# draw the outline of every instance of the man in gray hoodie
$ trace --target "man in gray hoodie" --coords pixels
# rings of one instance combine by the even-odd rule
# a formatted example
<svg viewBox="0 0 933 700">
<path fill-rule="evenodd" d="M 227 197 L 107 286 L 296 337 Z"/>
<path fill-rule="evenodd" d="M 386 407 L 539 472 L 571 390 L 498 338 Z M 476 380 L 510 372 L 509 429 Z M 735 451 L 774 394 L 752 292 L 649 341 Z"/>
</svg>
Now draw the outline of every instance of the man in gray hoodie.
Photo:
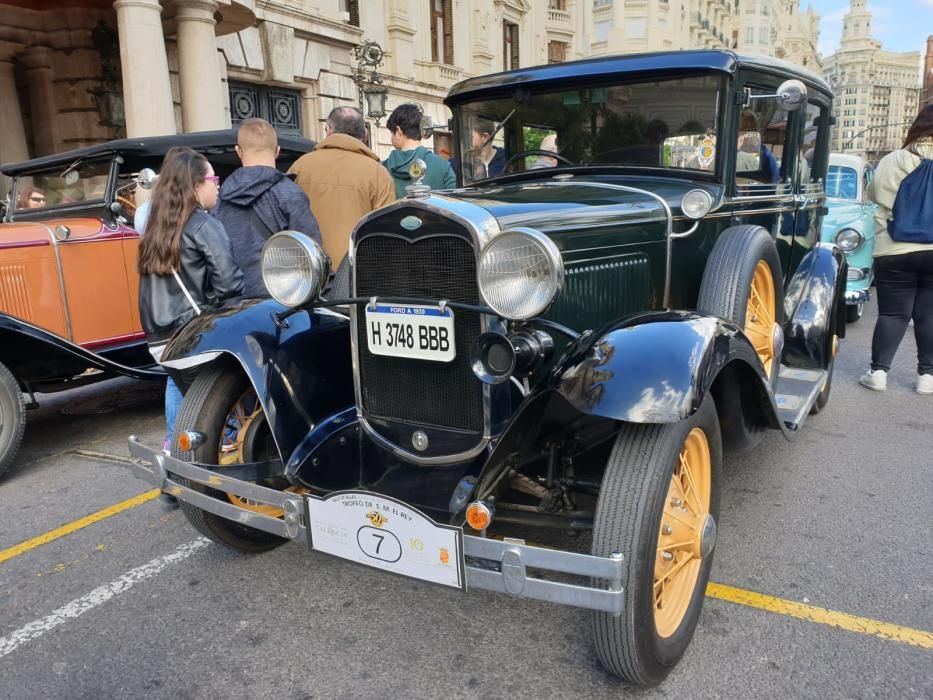
<svg viewBox="0 0 933 700">
<path fill-rule="evenodd" d="M 224 226 L 230 239 L 234 259 L 244 275 L 244 296 L 251 297 L 269 296 L 261 277 L 260 260 L 262 247 L 270 236 L 281 230 L 293 230 L 307 235 L 321 245 L 321 235 L 317 222 L 311 211 L 308 197 L 298 185 L 275 167 L 279 151 L 276 132 L 269 122 L 262 119 L 249 119 L 241 123 L 238 130 L 236 150 L 243 166 L 235 171 L 223 182 L 214 214 Z"/>
<path fill-rule="evenodd" d="M 419 158 L 423 160 L 427 167 L 422 183 L 434 189 L 450 189 L 456 187 L 456 178 L 449 163 L 429 149 L 421 145 L 422 132 L 421 127 L 422 112 L 417 105 L 408 103 L 398 106 L 389 117 L 386 124 L 391 136 L 391 142 L 395 149 L 384 163 L 393 179 L 397 198 L 404 198 L 406 187 L 414 183 L 409 174 L 409 167 L 414 159 Z"/>
</svg>

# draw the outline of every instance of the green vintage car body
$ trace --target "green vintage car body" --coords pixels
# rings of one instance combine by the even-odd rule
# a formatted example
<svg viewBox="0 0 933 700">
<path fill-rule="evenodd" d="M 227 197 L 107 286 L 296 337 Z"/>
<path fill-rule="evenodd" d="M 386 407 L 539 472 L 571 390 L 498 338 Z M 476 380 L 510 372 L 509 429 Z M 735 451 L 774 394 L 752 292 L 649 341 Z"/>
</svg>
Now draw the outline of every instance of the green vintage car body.
<svg viewBox="0 0 933 700">
<path fill-rule="evenodd" d="M 364 217 L 351 235 L 349 297 L 324 294 L 327 264 L 316 245 L 292 231 L 274 235 L 264 250 L 264 279 L 276 298 L 201 316 L 175 336 L 162 359 L 186 392 L 170 457 L 130 439 L 136 474 L 177 496 L 187 517 L 202 534 L 240 551 L 261 552 L 289 539 L 370 566 L 457 588 L 478 588 L 591 609 L 596 653 L 609 671 L 639 685 L 660 682 L 684 654 L 696 626 L 715 547 L 722 451 L 751 449 L 769 427 L 793 440 L 807 417 L 827 406 L 838 339 L 844 334 L 845 257 L 837 247 L 821 243 L 832 94 L 822 80 L 788 64 L 721 50 L 624 56 L 539 67 L 471 79 L 454 87 L 446 102 L 454 113 L 456 190 L 433 193 L 414 183 L 406 198 Z M 572 540 L 544 534 L 551 548 L 525 542 L 527 528 L 592 533 Z"/>
</svg>

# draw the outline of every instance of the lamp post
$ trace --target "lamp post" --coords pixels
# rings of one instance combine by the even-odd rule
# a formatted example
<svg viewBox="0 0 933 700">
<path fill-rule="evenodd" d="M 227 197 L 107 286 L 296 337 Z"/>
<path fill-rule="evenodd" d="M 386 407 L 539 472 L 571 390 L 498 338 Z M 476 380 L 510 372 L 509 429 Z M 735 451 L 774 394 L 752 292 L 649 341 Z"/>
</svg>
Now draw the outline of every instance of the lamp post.
<svg viewBox="0 0 933 700">
<path fill-rule="evenodd" d="M 371 40 L 355 47 L 352 51 L 354 58 L 357 62 L 357 67 L 351 77 L 358 89 L 359 110 L 369 117 L 375 119 L 378 128 L 380 119 L 386 115 L 386 100 L 388 91 L 377 69 L 383 65 L 384 51 L 378 43 Z M 366 109 L 364 113 L 364 99 Z"/>
<path fill-rule="evenodd" d="M 888 123 L 870 127 L 858 132 L 847 141 L 843 146 L 843 151 L 849 150 L 852 146 L 857 138 L 863 134 L 875 129 L 884 128 L 895 126 L 910 126 L 913 122 L 904 122 L 900 123 Z"/>
</svg>

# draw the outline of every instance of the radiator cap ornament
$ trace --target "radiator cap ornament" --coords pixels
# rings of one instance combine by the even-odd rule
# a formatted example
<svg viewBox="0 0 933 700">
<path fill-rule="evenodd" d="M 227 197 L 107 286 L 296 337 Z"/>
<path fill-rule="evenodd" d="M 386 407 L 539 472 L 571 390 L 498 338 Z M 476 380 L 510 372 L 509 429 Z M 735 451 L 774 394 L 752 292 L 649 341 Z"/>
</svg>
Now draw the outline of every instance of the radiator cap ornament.
<svg viewBox="0 0 933 700">
<path fill-rule="evenodd" d="M 414 182 L 406 187 L 406 197 L 410 199 L 420 199 L 429 197 L 431 191 L 430 186 L 421 183 L 421 181 L 427 173 L 427 163 L 422 159 L 416 158 L 411 161 L 408 171 L 409 175 Z"/>
</svg>

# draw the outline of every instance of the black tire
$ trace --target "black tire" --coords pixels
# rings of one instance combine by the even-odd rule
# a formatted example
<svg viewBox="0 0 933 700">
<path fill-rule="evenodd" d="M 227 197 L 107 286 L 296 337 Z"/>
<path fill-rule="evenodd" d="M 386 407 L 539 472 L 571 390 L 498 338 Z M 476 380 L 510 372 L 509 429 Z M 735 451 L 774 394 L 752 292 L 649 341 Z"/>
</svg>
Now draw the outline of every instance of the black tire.
<svg viewBox="0 0 933 700">
<path fill-rule="evenodd" d="M 6 366 L 0 363 L 0 476 L 11 465 L 19 449 L 25 428 L 25 404 L 18 382 Z"/>
<path fill-rule="evenodd" d="M 856 304 L 850 304 L 846 306 L 846 323 L 856 323 L 861 319 L 864 311 L 864 303 L 858 303 Z"/>
<path fill-rule="evenodd" d="M 775 323 L 783 325 L 783 305 L 784 297 L 782 269 L 775 244 L 768 232 L 759 226 L 745 225 L 728 229 L 720 235 L 706 263 L 698 298 L 697 309 L 699 313 L 715 316 L 732 322 L 745 329 L 749 292 L 756 267 L 759 261 L 764 260 L 770 269 L 775 289 Z M 771 368 L 770 379 L 773 387 L 776 383 L 780 365 L 780 357 L 775 357 Z"/>
<path fill-rule="evenodd" d="M 712 552 L 702 559 L 698 577 L 688 606 L 680 624 L 670 636 L 661 638 L 656 629 L 654 611 L 654 568 L 661 521 L 674 467 L 686 438 L 694 428 L 702 428 L 709 444 L 711 466 L 710 513 L 716 520 L 719 508 L 719 479 L 722 457 L 719 423 L 712 397 L 708 395 L 698 411 L 690 418 L 681 422 L 657 425 L 623 424 L 607 465 L 599 495 L 594 523 L 592 553 L 603 558 L 613 552 L 622 552 L 626 561 L 624 579 L 625 609 L 620 617 L 596 611 L 593 616 L 594 643 L 601 662 L 612 673 L 631 683 L 651 686 L 662 681 L 684 654 L 693 635 L 700 613 L 712 562 Z"/>
<path fill-rule="evenodd" d="M 194 450 L 186 452 L 179 449 L 176 440 L 171 447 L 173 456 L 183 461 L 216 464 L 226 420 L 233 406 L 250 388 L 250 384 L 243 372 L 221 365 L 209 368 L 199 374 L 186 393 L 176 419 L 174 434 L 178 435 L 187 430 L 194 430 L 205 434 L 206 438 L 201 446 Z M 202 510 L 180 500 L 181 511 L 196 530 L 213 541 L 242 553 L 261 553 L 279 546 L 288 540 L 266 532 L 242 525 Z M 181 485 L 223 499 L 227 498 L 225 494 L 176 476 Z M 251 455 L 254 460 L 272 455 Z"/>
</svg>

